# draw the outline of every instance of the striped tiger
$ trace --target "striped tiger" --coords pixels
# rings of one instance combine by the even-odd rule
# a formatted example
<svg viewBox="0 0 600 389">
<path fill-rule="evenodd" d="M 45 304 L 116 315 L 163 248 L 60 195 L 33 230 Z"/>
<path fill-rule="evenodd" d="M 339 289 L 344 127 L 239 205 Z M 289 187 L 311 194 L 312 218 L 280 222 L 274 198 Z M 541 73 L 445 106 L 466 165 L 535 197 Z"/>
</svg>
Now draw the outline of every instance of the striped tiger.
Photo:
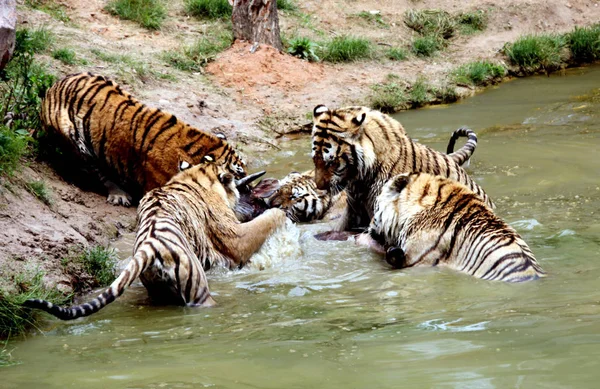
<svg viewBox="0 0 600 389">
<path fill-rule="evenodd" d="M 166 185 L 148 192 L 141 200 L 138 209 L 138 224 L 132 259 L 116 280 L 100 295 L 87 303 L 67 308 L 60 307 L 43 300 L 27 300 L 25 306 L 42 309 L 63 320 L 69 320 L 93 314 L 116 299 L 139 276 L 152 299 L 158 302 L 190 306 L 211 306 L 215 304 L 209 292 L 205 271 L 214 266 L 222 266 L 232 269 L 244 266 L 252 254 L 258 251 L 266 239 L 286 221 L 285 213 L 278 209 L 271 209 L 249 222 L 240 224 L 234 213 L 239 197 L 234 176 L 217 163 L 204 163 L 192 167 L 185 161 L 180 164 L 182 171 L 171 179 Z"/>
<path fill-rule="evenodd" d="M 457 152 L 449 156 L 413 141 L 407 135 L 400 123 L 389 116 L 377 111 L 364 107 L 350 107 L 331 110 L 321 104 L 314 108 L 314 124 L 312 132 L 312 156 L 315 167 L 315 180 L 318 189 L 330 189 L 334 195 L 345 189 L 347 193 L 347 204 L 346 211 L 336 229 L 341 232 L 367 226 L 372 217 L 376 198 L 385 182 L 397 174 L 408 172 L 427 172 L 444 176 L 465 184 L 493 208 L 493 204 L 482 188 L 472 180 L 460 165 L 466 161 L 468 153 Z"/>
<path fill-rule="evenodd" d="M 498 217 L 486 203 L 466 186 L 450 179 L 425 173 L 399 174 L 386 183 L 377 199 L 374 215 L 369 228 L 371 237 L 387 249 L 386 260 L 396 268 L 419 266 L 445 266 L 484 279 L 514 282 L 531 280 L 546 276 L 528 246 L 515 230 Z"/>
<path fill-rule="evenodd" d="M 460 166 L 465 167 L 469 167 L 470 158 L 474 153 L 477 146 L 477 137 L 475 133 L 471 130 L 467 128 L 461 127 L 453 132 L 447 146 L 447 152 L 448 156 L 455 160 Z M 458 151 L 454 152 L 455 144 L 459 137 L 468 137 L 467 142 Z"/>
<path fill-rule="evenodd" d="M 53 85 L 47 92 L 41 106 L 41 121 L 48 134 L 54 134 L 92 169 L 108 191 L 108 203 L 130 206 L 132 199 L 137 200 L 150 190 L 163 185 L 178 172 L 179 163 L 184 161 L 191 165 L 198 164 L 206 154 L 215 161 L 223 163 L 237 179 L 246 176 L 245 162 L 225 140 L 222 135 L 205 132 L 186 124 L 171 114 L 145 105 L 126 92 L 118 85 L 102 76 L 85 73 L 77 73 L 65 77 Z"/>
</svg>

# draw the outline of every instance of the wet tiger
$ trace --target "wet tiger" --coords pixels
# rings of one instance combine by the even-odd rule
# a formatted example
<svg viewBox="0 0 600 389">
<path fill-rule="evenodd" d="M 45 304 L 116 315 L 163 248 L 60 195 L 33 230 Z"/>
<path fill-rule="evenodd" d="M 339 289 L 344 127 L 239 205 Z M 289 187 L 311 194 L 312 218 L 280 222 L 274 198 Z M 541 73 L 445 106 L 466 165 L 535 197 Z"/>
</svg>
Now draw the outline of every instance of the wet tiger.
<svg viewBox="0 0 600 389">
<path fill-rule="evenodd" d="M 215 161 L 222 162 L 237 179 L 246 176 L 245 162 L 221 136 L 202 131 L 183 122 L 171 114 L 145 105 L 126 92 L 118 85 L 102 76 L 85 73 L 79 73 L 67 76 L 53 85 L 47 92 L 41 106 L 41 121 L 48 134 L 55 134 L 95 172 L 108 191 L 108 203 L 130 206 L 132 199 L 139 200 L 143 194 L 166 183 L 178 170 L 179 163 L 184 161 L 192 165 L 199 163 L 204 156 L 209 156 Z"/>
<path fill-rule="evenodd" d="M 259 250 L 265 240 L 279 227 L 285 224 L 286 218 L 285 213 L 278 209 L 271 209 L 249 222 L 240 224 L 234 213 L 239 197 L 234 176 L 217 163 L 205 163 L 190 167 L 187 162 L 181 162 L 182 171 L 171 179 L 165 186 L 152 190 L 143 197 L 138 208 L 138 224 L 132 259 L 117 279 L 100 295 L 87 303 L 67 308 L 60 307 L 44 300 L 27 300 L 25 306 L 42 309 L 63 320 L 69 320 L 93 314 L 116 299 L 139 276 L 153 300 L 163 303 L 191 306 L 210 306 L 215 304 L 209 292 L 205 271 L 214 266 L 222 266 L 232 269 L 244 266 L 252 254 Z"/>
<path fill-rule="evenodd" d="M 374 216 L 369 228 L 369 233 L 373 239 L 387 248 L 386 260 L 396 268 L 403 268 L 417 266 L 445 266 L 487 280 L 494 280 L 514 282 L 531 280 L 546 276 L 527 245 L 515 230 L 498 217 L 477 195 L 464 185 L 450 179 L 423 173 L 397 175 L 386 183 L 377 199 Z"/>
<path fill-rule="evenodd" d="M 389 116 L 377 111 L 364 107 L 350 107 L 331 110 L 320 104 L 314 110 L 314 124 L 312 132 L 312 156 L 315 167 L 315 180 L 318 189 L 330 189 L 334 195 L 345 189 L 347 194 L 347 205 L 345 214 L 336 229 L 342 231 L 366 227 L 372 218 L 375 201 L 384 183 L 395 175 L 406 172 L 428 172 L 445 176 L 465 184 L 493 208 L 493 204 L 481 187 L 471 179 L 460 165 L 466 161 L 468 153 L 456 152 L 449 156 L 413 141 L 407 135 L 400 123 Z"/>
</svg>

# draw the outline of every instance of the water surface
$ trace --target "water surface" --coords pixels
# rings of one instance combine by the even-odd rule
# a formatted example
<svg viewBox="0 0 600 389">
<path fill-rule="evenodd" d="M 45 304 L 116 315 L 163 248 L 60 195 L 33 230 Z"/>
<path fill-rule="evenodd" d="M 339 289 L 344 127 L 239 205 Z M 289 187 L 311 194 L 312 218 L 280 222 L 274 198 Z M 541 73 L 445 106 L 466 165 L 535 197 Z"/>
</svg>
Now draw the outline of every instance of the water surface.
<svg viewBox="0 0 600 389">
<path fill-rule="evenodd" d="M 432 269 L 391 270 L 375 255 L 346 242 L 318 242 L 311 235 L 329 227 L 323 224 L 300 225 L 300 251 L 272 250 L 273 261 L 261 271 L 251 268 L 236 272 L 217 271 L 209 274 L 210 287 L 219 305 L 212 309 L 149 306 L 144 288 L 138 285 L 101 312 L 74 322 L 49 321 L 42 332 L 8 345 L 19 365 L 0 369 L 1 388 L 117 388 L 199 388 L 594 388 L 600 383 L 600 224 L 600 68 L 570 70 L 566 76 L 536 77 L 512 81 L 455 105 L 401 113 L 397 116 L 412 137 L 442 151 L 452 130 L 464 124 L 479 133 L 479 145 L 469 171 L 495 200 L 498 213 L 520 232 L 549 276 L 541 281 L 512 285 L 482 281 L 446 270 Z M 310 168 L 308 138 L 286 143 L 281 151 L 272 154 L 268 170 L 275 177 Z"/>
</svg>

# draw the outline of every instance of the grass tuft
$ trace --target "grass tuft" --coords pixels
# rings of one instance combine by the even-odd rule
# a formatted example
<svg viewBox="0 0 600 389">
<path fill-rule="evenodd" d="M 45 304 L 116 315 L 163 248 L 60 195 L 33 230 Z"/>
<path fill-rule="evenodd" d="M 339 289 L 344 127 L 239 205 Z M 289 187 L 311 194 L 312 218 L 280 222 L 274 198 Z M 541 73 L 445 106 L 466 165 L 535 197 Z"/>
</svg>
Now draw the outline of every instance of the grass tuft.
<svg viewBox="0 0 600 389">
<path fill-rule="evenodd" d="M 50 15 L 56 19 L 65 23 L 70 22 L 70 18 L 66 13 L 63 5 L 59 4 L 52 0 L 26 0 L 25 4 L 33 9 L 37 9 L 46 13 Z"/>
<path fill-rule="evenodd" d="M 458 27 L 462 34 L 469 35 L 481 31 L 485 30 L 487 26 L 487 14 L 482 10 L 471 12 L 465 12 L 460 14 L 456 16 Z"/>
<path fill-rule="evenodd" d="M 320 55 L 323 61 L 334 62 L 349 62 L 371 57 L 371 42 L 367 39 L 348 36 L 340 36 L 332 39 L 321 46 Z"/>
<path fill-rule="evenodd" d="M 229 18 L 232 14 L 232 8 L 228 1 L 229 0 L 185 0 L 185 10 L 188 15 L 203 18 L 214 19 Z"/>
<path fill-rule="evenodd" d="M 404 107 L 408 103 L 408 98 L 406 95 L 404 86 L 398 83 L 398 77 L 393 75 L 388 75 L 388 79 L 385 83 L 373 85 L 372 88 L 373 91 L 369 98 L 369 105 L 373 108 L 385 113 L 393 113 Z"/>
<path fill-rule="evenodd" d="M 383 19 L 380 13 L 374 13 L 366 11 L 362 11 L 356 15 L 358 17 L 372 24 L 387 28 L 388 26 Z"/>
<path fill-rule="evenodd" d="M 600 59 L 600 23 L 593 26 L 580 28 L 581 27 L 575 27 L 574 31 L 568 34 L 567 35 L 567 40 L 571 49 L 573 62 L 580 63 L 592 62 Z"/>
<path fill-rule="evenodd" d="M 318 47 L 316 43 L 306 37 L 296 37 L 289 40 L 287 44 L 288 47 L 287 52 L 292 55 L 302 59 L 305 59 L 311 62 L 318 62 L 319 58 L 316 53 Z"/>
<path fill-rule="evenodd" d="M 20 159 L 26 153 L 27 143 L 28 145 L 27 137 L 12 130 L 3 125 L 0 125 L 0 176 L 11 176 L 18 168 Z"/>
<path fill-rule="evenodd" d="M 386 57 L 389 59 L 396 61 L 401 61 L 407 59 L 408 55 L 408 51 L 406 49 L 402 48 L 398 48 L 392 47 L 386 51 Z"/>
<path fill-rule="evenodd" d="M 49 206 L 53 203 L 48 189 L 44 181 L 40 180 L 41 181 L 33 181 L 26 183 L 25 187 L 30 193 L 36 197 L 45 204 Z"/>
<path fill-rule="evenodd" d="M 145 28 L 152 30 L 156 30 L 160 28 L 166 16 L 166 10 L 161 0 L 113 0 L 106 5 L 105 9 L 110 13 L 123 19 L 135 21 Z"/>
<path fill-rule="evenodd" d="M 83 265 L 86 272 L 94 277 L 98 286 L 108 286 L 116 279 L 115 272 L 117 261 L 117 257 L 114 250 L 101 246 L 97 246 L 90 249 L 85 250 L 81 257 L 76 261 L 80 261 Z"/>
<path fill-rule="evenodd" d="M 430 57 L 443 48 L 443 40 L 438 37 L 434 35 L 426 35 L 428 36 L 419 37 L 415 38 L 412 43 L 412 50 L 415 55 L 423 57 Z"/>
<path fill-rule="evenodd" d="M 414 107 L 419 107 L 433 100 L 434 91 L 431 87 L 426 81 L 423 77 L 419 77 L 415 82 L 409 89 L 409 99 Z"/>
<path fill-rule="evenodd" d="M 277 9 L 281 11 L 287 11 L 291 12 L 296 11 L 298 7 L 296 5 L 292 0 L 277 0 Z"/>
<path fill-rule="evenodd" d="M 193 45 L 183 47 L 178 50 L 172 50 L 162 53 L 163 60 L 177 69 L 185 71 L 197 72 L 202 71 L 202 66 L 211 61 L 215 58 L 217 54 L 230 47 L 233 40 L 232 32 L 228 30 L 212 30 L 194 43 Z"/>
<path fill-rule="evenodd" d="M 442 10 L 441 10 L 432 9 L 428 10 L 409 10 L 404 13 L 404 21 L 405 25 L 422 35 L 425 36 L 431 35 L 445 39 L 451 38 L 454 34 L 456 30 L 457 24 L 454 18 L 447 12 Z"/>
<path fill-rule="evenodd" d="M 550 35 L 530 35 L 522 37 L 513 43 L 505 46 L 504 51 L 512 64 L 517 65 L 526 73 L 532 73 L 541 70 L 548 72 L 560 68 L 563 60 L 562 50 L 565 45 L 565 39 L 561 36 L 552 34 Z"/>
<path fill-rule="evenodd" d="M 48 29 L 43 26 L 34 30 L 26 28 L 16 30 L 15 48 L 15 52 L 20 53 L 30 53 L 32 54 L 44 52 L 50 48 L 54 42 L 54 34 Z"/>
<path fill-rule="evenodd" d="M 58 49 L 53 51 L 52 53 L 52 57 L 68 65 L 72 65 L 76 63 L 76 55 L 74 50 L 66 48 L 62 48 L 64 49 Z"/>
<path fill-rule="evenodd" d="M 463 65 L 453 71 L 451 76 L 454 82 L 458 84 L 462 84 L 472 86 L 484 86 L 496 82 L 506 74 L 506 69 L 501 65 L 486 61 L 477 61 Z"/>
</svg>

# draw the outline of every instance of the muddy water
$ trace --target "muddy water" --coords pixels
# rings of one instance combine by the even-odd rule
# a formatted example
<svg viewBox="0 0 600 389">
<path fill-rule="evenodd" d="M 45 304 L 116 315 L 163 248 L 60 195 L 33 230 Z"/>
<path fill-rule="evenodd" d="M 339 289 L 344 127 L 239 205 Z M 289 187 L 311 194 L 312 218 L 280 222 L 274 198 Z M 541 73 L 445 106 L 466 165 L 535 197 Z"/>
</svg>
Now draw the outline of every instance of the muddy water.
<svg viewBox="0 0 600 389">
<path fill-rule="evenodd" d="M 498 204 L 497 212 L 520 231 L 549 275 L 546 280 L 516 285 L 486 282 L 440 269 L 389 270 L 377 256 L 346 242 L 316 242 L 310 234 L 328 228 L 322 224 L 303 226 L 296 233 L 302 250 L 282 254 L 272 247 L 272 259 L 261 272 L 255 268 L 234 272 L 216 272 L 209 275 L 210 285 L 219 306 L 210 310 L 149 306 L 142 286 L 132 287 L 122 298 L 94 316 L 69 323 L 50 321 L 42 332 L 23 341 L 9 342 L 13 357 L 22 364 L 0 370 L 1 388 L 113 388 L 201 387 L 242 388 L 597 388 L 600 374 L 600 117 L 600 82 L 600 68 L 570 71 L 566 77 L 541 77 L 516 80 L 455 105 L 398 114 L 411 136 L 442 151 L 452 130 L 466 124 L 478 132 L 480 143 L 470 170 Z M 268 167 L 273 175 L 310 168 L 308 140 L 290 142 L 284 150 L 274 153 Z"/>
</svg>

